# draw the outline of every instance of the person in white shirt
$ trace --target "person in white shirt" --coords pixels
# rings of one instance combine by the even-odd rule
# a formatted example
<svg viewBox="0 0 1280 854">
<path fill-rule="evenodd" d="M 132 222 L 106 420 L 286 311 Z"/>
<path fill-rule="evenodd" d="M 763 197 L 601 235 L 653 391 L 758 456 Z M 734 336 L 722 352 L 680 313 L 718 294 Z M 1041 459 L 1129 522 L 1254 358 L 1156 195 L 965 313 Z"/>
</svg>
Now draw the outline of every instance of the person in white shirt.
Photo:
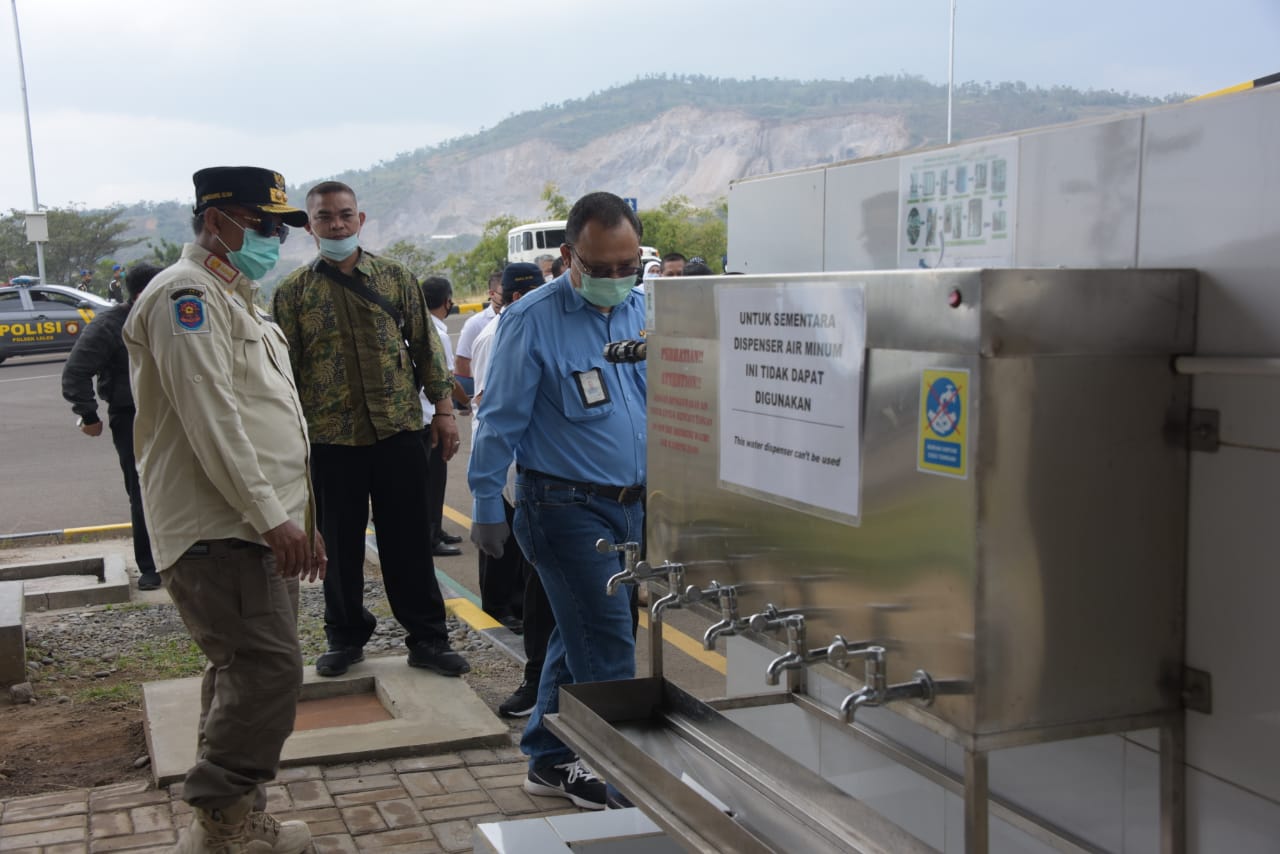
<svg viewBox="0 0 1280 854">
<path fill-rule="evenodd" d="M 462 537 L 447 533 L 442 526 L 448 462 L 444 459 L 442 446 L 430 447 L 430 432 L 425 432 L 427 451 L 429 457 L 428 484 L 428 512 L 429 538 L 434 556 L 459 556 L 462 552 L 458 545 Z M 449 280 L 438 276 L 424 278 L 421 287 L 428 313 L 440 339 L 449 371 L 455 371 L 455 358 L 445 319 L 453 308 L 453 290 Z M 423 409 L 424 424 L 429 426 L 434 414 L 434 404 L 429 404 L 424 395 L 419 393 Z M 455 405 L 466 406 L 467 396 L 455 378 L 454 393 Z"/>
<path fill-rule="evenodd" d="M 495 319 L 502 304 L 502 271 L 496 271 L 490 274 L 488 285 L 489 304 L 484 310 L 468 319 L 461 330 L 455 352 L 455 375 L 468 396 L 474 395 L 472 364 L 474 342 L 481 331 Z"/>
</svg>

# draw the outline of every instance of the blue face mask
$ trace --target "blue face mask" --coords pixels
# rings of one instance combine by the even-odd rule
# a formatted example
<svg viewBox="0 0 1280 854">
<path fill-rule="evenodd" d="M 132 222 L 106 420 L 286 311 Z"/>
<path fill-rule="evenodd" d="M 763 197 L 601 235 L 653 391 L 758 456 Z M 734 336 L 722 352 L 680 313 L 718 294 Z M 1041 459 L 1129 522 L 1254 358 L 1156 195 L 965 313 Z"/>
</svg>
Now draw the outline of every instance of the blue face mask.
<svg viewBox="0 0 1280 854">
<path fill-rule="evenodd" d="M 581 271 L 581 295 L 588 302 L 596 306 L 608 308 L 615 307 L 625 300 L 630 291 L 635 287 L 637 276 L 633 275 L 621 278 L 611 278 L 593 277 Z"/>
<path fill-rule="evenodd" d="M 360 234 L 356 233 L 341 239 L 330 239 L 317 236 L 320 254 L 325 258 L 332 261 L 342 261 L 356 251 Z"/>
<path fill-rule="evenodd" d="M 221 239 L 217 238 L 228 251 L 227 260 L 249 279 L 256 281 L 271 271 L 278 262 L 280 249 L 280 239 L 276 237 L 265 237 L 240 225 L 224 213 L 223 216 L 242 230 L 243 236 L 242 247 L 238 250 L 230 250 Z"/>
</svg>

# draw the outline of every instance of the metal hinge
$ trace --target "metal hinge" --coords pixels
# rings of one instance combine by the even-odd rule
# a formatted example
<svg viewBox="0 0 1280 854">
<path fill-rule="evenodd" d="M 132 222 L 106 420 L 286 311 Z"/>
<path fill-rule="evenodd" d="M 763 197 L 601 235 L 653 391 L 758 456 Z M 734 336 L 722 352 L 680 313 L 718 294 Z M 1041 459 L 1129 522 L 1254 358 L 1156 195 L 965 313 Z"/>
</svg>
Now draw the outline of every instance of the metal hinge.
<svg viewBox="0 0 1280 854">
<path fill-rule="evenodd" d="M 1182 692 L 1183 704 L 1186 709 L 1206 714 L 1212 714 L 1212 678 L 1210 672 L 1184 666 Z"/>
<path fill-rule="evenodd" d="M 1192 409 L 1190 413 L 1189 426 L 1189 448 L 1193 451 L 1216 453 L 1219 449 L 1220 443 L 1219 428 L 1220 414 L 1218 410 L 1210 409 Z"/>
</svg>

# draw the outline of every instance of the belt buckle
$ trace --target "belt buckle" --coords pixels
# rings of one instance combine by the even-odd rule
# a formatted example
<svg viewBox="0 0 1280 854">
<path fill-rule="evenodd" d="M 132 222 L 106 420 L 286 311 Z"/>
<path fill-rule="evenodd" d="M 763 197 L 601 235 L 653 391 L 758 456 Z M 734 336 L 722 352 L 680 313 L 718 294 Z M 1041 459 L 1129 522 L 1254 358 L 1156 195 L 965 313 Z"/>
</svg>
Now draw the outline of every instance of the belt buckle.
<svg viewBox="0 0 1280 854">
<path fill-rule="evenodd" d="M 630 488 L 628 487 L 621 487 L 615 500 L 620 504 L 625 504 L 628 493 Z"/>
</svg>

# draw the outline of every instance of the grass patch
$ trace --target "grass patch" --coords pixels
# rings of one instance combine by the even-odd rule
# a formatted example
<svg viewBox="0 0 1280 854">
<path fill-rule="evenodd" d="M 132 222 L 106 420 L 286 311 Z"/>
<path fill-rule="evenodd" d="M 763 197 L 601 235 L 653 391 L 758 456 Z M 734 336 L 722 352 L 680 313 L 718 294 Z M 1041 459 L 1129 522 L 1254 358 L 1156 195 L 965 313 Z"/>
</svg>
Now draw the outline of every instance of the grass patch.
<svg viewBox="0 0 1280 854">
<path fill-rule="evenodd" d="M 203 671 L 206 660 L 204 655 L 190 638 L 185 636 L 156 639 L 142 642 L 129 653 L 119 658 L 116 665 L 119 670 L 128 671 L 130 676 L 140 681 L 189 677 L 200 675 Z"/>
<path fill-rule="evenodd" d="M 111 684 L 91 685 L 76 692 L 72 698 L 77 702 L 83 703 L 106 702 L 123 702 L 136 705 L 141 702 L 142 695 L 141 684 L 133 682 L 124 681 Z"/>
</svg>

